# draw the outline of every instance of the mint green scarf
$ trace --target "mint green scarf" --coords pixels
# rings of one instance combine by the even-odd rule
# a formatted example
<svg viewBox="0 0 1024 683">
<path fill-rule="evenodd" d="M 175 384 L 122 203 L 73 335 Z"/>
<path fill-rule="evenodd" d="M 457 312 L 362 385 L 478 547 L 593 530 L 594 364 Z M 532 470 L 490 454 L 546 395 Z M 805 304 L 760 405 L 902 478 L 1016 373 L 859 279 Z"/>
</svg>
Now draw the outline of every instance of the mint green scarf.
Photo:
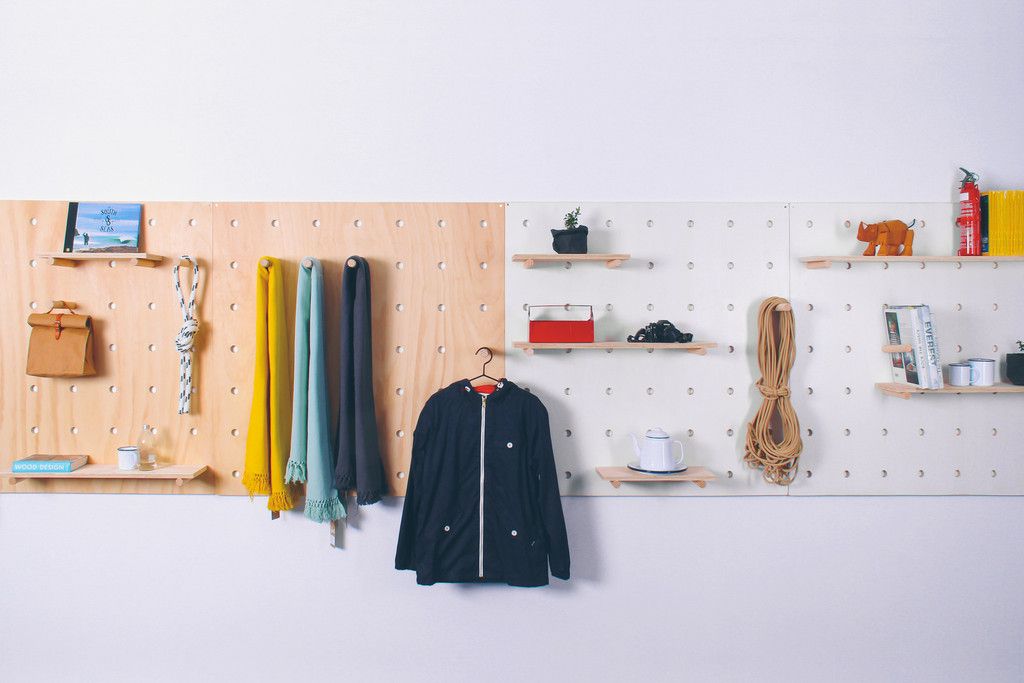
<svg viewBox="0 0 1024 683">
<path fill-rule="evenodd" d="M 285 478 L 286 482 L 306 482 L 306 500 L 304 514 L 317 523 L 346 517 L 346 511 L 333 484 L 335 464 L 332 452 L 328 419 L 329 407 L 326 373 L 323 314 L 323 269 L 319 259 L 308 257 L 301 262 L 298 275 L 295 324 L 294 384 L 291 447 Z"/>
</svg>

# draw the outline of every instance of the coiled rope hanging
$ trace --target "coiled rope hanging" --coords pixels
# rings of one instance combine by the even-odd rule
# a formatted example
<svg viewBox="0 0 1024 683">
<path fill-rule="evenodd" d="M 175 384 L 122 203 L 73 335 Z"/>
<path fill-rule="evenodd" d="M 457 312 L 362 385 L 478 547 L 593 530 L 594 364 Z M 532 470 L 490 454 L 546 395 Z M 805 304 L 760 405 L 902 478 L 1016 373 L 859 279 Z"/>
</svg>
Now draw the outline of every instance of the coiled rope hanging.
<svg viewBox="0 0 1024 683">
<path fill-rule="evenodd" d="M 179 397 L 178 414 L 189 414 L 191 410 L 192 380 L 192 353 L 195 336 L 199 328 L 199 322 L 195 315 L 197 291 L 199 283 L 199 267 L 197 262 L 187 255 L 182 255 L 178 264 L 173 267 L 174 286 L 178 297 L 183 319 L 183 324 L 175 339 L 175 346 L 179 354 L 180 375 L 179 380 Z M 183 295 L 179 272 L 182 260 L 192 265 L 192 281 L 189 298 L 187 304 Z"/>
<path fill-rule="evenodd" d="M 747 429 L 744 461 L 753 468 L 762 468 L 764 480 L 779 485 L 788 485 L 794 480 L 802 447 L 798 417 L 790 401 L 789 376 L 795 359 L 794 316 L 789 302 L 781 297 L 770 297 L 762 302 L 758 314 L 758 361 L 761 377 L 756 384 L 764 400 Z M 781 431 L 781 440 L 776 440 L 771 427 L 775 421 Z"/>
</svg>

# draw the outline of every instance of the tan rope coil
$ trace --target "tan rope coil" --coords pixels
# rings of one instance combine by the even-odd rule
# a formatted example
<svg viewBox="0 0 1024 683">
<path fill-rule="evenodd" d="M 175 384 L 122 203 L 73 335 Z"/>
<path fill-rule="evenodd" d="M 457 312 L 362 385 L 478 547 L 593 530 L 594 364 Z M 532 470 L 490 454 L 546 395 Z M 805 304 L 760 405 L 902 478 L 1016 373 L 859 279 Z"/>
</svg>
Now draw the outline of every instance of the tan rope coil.
<svg viewBox="0 0 1024 683">
<path fill-rule="evenodd" d="M 755 383 L 763 398 L 761 405 L 748 427 L 746 438 L 744 461 L 753 468 L 762 468 L 765 481 L 779 485 L 789 485 L 796 476 L 799 457 L 802 451 L 799 420 L 790 400 L 789 375 L 795 359 L 794 316 L 787 300 L 781 297 L 771 297 L 763 300 L 758 313 L 758 363 L 762 377 Z M 772 424 L 776 414 L 781 430 L 781 440 L 776 441 L 772 432 Z M 782 303 L 788 310 L 777 310 Z"/>
</svg>

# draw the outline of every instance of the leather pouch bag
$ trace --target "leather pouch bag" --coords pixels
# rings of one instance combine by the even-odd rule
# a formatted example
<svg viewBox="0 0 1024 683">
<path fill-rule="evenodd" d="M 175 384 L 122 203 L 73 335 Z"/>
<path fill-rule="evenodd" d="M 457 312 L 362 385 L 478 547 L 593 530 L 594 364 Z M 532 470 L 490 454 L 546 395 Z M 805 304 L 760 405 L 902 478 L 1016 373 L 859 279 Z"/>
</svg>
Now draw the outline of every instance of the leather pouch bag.
<svg viewBox="0 0 1024 683">
<path fill-rule="evenodd" d="M 31 376 L 46 377 L 78 377 L 96 375 L 93 359 L 93 347 L 94 343 L 91 317 L 72 313 L 49 313 L 31 314 L 27 320 L 31 328 L 26 373 Z"/>
</svg>

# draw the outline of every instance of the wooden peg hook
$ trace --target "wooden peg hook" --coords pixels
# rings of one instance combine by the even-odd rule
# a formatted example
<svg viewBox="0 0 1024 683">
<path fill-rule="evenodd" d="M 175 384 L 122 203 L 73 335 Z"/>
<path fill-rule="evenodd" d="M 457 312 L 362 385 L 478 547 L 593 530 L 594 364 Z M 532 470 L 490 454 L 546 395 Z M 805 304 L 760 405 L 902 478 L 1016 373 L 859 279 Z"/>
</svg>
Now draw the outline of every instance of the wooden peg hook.
<svg viewBox="0 0 1024 683">
<path fill-rule="evenodd" d="M 307 257 L 308 258 L 303 259 L 302 263 L 303 267 L 308 268 L 312 268 L 313 264 L 312 259 Z"/>
<path fill-rule="evenodd" d="M 62 308 L 70 310 L 75 310 L 78 305 L 76 302 L 65 300 L 53 300 L 50 309 L 46 312 L 49 313 L 53 311 L 53 310 Z"/>
<path fill-rule="evenodd" d="M 265 268 L 266 268 L 270 267 L 271 263 L 268 259 L 261 259 L 260 261 L 260 265 Z"/>
</svg>

